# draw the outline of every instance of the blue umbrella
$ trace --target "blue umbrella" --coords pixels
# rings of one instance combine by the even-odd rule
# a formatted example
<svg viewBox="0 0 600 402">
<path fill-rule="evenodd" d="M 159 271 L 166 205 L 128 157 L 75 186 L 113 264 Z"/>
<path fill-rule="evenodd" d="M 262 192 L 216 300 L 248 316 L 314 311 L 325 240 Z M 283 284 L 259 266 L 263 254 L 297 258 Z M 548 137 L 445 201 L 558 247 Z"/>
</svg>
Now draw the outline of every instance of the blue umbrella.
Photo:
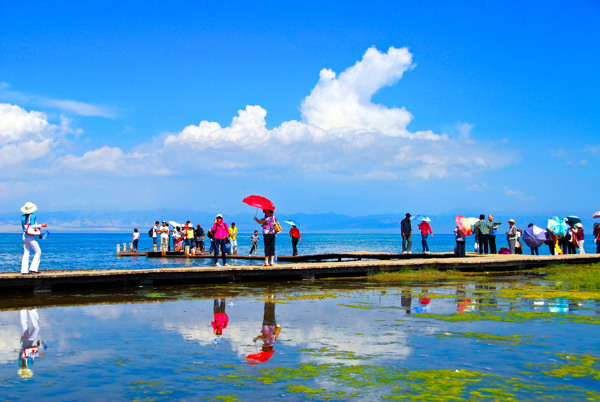
<svg viewBox="0 0 600 402">
<path fill-rule="evenodd" d="M 420 221 L 431 222 L 431 220 L 428 216 L 418 214 L 420 215 L 416 215 L 414 218 L 415 221 Z"/>
<path fill-rule="evenodd" d="M 533 248 L 539 247 L 545 243 L 546 239 L 546 231 L 543 229 L 534 225 L 525 229 L 523 232 L 522 240 L 530 247 Z"/>
<path fill-rule="evenodd" d="M 553 234 L 559 237 L 562 237 L 566 235 L 569 229 L 569 227 L 565 221 L 557 217 L 553 217 L 549 219 L 548 220 L 547 227 Z"/>
<path fill-rule="evenodd" d="M 293 220 L 285 220 L 287 221 L 283 221 L 286 223 L 293 226 L 300 226 Z"/>
</svg>

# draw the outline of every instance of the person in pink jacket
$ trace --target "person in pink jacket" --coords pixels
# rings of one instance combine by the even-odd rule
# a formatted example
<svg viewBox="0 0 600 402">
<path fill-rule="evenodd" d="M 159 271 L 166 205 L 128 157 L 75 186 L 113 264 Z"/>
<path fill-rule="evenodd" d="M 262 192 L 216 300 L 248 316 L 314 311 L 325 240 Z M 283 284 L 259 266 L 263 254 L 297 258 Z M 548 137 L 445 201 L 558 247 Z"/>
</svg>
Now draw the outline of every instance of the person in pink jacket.
<svg viewBox="0 0 600 402">
<path fill-rule="evenodd" d="M 214 334 L 219 337 L 223 334 L 223 329 L 227 328 L 228 322 L 228 317 L 226 313 L 225 314 L 225 309 L 226 299 L 221 299 L 219 303 L 219 299 L 214 299 L 214 321 L 211 322 Z"/>
<path fill-rule="evenodd" d="M 423 253 L 428 252 L 429 252 L 429 248 L 428 246 L 427 239 L 428 235 L 434 236 L 433 235 L 430 224 L 429 223 L 423 220 L 419 225 L 418 227 L 421 232 L 422 237 L 422 241 Z"/>
<path fill-rule="evenodd" d="M 216 220 L 211 229 L 214 234 L 214 263 L 216 267 L 220 266 L 218 262 L 219 249 L 221 250 L 222 256 L 223 265 L 228 266 L 226 259 L 226 240 L 229 236 L 229 229 L 227 224 L 223 221 L 223 217 L 220 213 L 216 216 Z"/>
</svg>

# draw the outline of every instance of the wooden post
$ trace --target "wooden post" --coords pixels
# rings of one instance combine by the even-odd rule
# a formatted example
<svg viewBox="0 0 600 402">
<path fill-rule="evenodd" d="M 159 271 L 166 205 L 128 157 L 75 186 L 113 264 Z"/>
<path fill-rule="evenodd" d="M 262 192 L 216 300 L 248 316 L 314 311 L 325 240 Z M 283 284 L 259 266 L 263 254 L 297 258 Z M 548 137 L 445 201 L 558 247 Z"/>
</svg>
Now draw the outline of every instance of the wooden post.
<svg viewBox="0 0 600 402">
<path fill-rule="evenodd" d="M 127 250 L 126 243 L 123 243 L 123 252 L 127 252 Z"/>
<path fill-rule="evenodd" d="M 129 248 L 130 252 L 133 252 L 133 244 L 131 241 L 129 244 Z"/>
<path fill-rule="evenodd" d="M 120 256 L 121 252 L 120 251 L 120 244 L 117 244 L 117 256 Z"/>
</svg>

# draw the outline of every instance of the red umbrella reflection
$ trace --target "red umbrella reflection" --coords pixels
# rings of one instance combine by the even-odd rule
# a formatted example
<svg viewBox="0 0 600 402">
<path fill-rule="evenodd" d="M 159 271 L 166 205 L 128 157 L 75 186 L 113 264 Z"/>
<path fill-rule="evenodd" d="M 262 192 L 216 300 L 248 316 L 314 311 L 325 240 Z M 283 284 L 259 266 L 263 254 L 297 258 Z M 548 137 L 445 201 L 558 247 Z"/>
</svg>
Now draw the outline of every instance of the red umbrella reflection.
<svg viewBox="0 0 600 402">
<path fill-rule="evenodd" d="M 264 351 L 246 356 L 246 360 L 247 359 L 249 364 L 258 364 L 263 363 L 270 359 L 274 352 L 274 350 L 270 349 L 272 350 Z"/>
</svg>

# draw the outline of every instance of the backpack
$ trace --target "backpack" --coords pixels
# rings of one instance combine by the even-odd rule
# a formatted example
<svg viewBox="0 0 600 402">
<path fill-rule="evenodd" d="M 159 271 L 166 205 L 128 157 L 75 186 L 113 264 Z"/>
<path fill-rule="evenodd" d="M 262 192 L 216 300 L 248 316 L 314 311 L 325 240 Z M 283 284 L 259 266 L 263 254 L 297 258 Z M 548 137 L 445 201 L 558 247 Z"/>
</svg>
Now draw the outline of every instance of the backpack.
<svg viewBox="0 0 600 402">
<path fill-rule="evenodd" d="M 149 237 L 153 237 L 153 233 L 154 227 L 152 227 L 148 232 Z"/>
</svg>

